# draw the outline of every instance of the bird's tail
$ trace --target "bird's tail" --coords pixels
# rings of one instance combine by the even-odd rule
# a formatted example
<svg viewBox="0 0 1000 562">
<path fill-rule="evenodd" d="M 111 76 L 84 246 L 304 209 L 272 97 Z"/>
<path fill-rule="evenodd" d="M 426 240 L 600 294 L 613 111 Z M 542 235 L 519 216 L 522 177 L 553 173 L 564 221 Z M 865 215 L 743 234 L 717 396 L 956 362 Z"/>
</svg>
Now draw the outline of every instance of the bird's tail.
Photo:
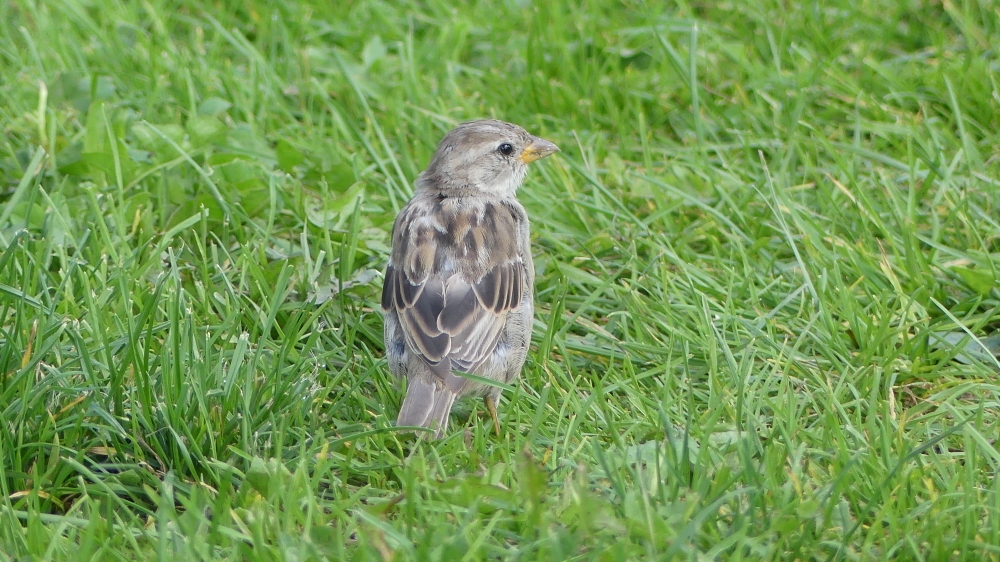
<svg viewBox="0 0 1000 562">
<path fill-rule="evenodd" d="M 409 380 L 407 391 L 397 419 L 397 426 L 417 426 L 429 428 L 435 430 L 434 438 L 440 439 L 446 430 L 450 412 L 457 394 L 439 381 L 427 380 L 419 375 Z"/>
</svg>

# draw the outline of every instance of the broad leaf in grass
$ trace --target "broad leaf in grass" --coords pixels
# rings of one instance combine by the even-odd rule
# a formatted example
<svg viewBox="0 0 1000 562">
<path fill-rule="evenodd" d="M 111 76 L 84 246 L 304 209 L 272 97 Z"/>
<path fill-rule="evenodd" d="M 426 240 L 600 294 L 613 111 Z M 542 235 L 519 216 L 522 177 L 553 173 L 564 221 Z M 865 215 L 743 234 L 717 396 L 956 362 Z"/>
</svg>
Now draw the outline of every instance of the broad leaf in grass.
<svg viewBox="0 0 1000 562">
<path fill-rule="evenodd" d="M 275 152 L 264 138 L 259 134 L 248 124 L 242 123 L 236 125 L 227 132 L 226 147 L 242 154 L 248 156 L 266 166 L 272 167 L 278 163 Z"/>
<path fill-rule="evenodd" d="M 151 158 L 158 163 L 170 161 L 180 156 L 177 150 L 156 131 L 160 132 L 183 149 L 187 150 L 185 139 L 185 129 L 177 124 L 156 124 L 139 122 L 133 125 L 130 130 L 130 134 L 139 148 L 152 152 Z"/>
<path fill-rule="evenodd" d="M 273 494 L 279 490 L 283 480 L 292 475 L 285 466 L 275 459 L 271 459 L 265 460 L 258 457 L 254 457 L 251 462 L 251 466 L 246 473 L 246 482 L 256 491 L 266 498 L 270 498 Z"/>
<path fill-rule="evenodd" d="M 997 281 L 992 271 L 985 269 L 974 269 L 957 266 L 951 269 L 961 277 L 964 282 L 972 289 L 981 295 L 988 295 L 997 285 Z"/>
<path fill-rule="evenodd" d="M 231 103 L 223 99 L 216 97 L 209 97 L 200 104 L 197 111 L 199 116 L 206 116 L 215 117 L 227 111 L 232 105 Z"/>
<path fill-rule="evenodd" d="M 1000 333 L 986 337 L 974 338 L 964 331 L 955 331 L 953 332 L 933 332 L 930 336 L 930 343 L 932 348 L 951 352 L 956 348 L 961 348 L 955 356 L 955 360 L 964 364 L 970 364 L 979 362 L 996 367 L 1000 356 Z"/>
<path fill-rule="evenodd" d="M 309 222 L 320 228 L 331 230 L 340 230 L 354 212 L 355 207 L 363 201 L 364 195 L 364 182 L 357 182 L 340 196 L 326 201 L 316 208 L 307 208 L 307 215 Z"/>
<path fill-rule="evenodd" d="M 189 119 L 186 126 L 193 148 L 199 148 L 211 144 L 219 143 L 225 140 L 227 133 L 227 126 L 215 117 L 198 115 Z"/>
<path fill-rule="evenodd" d="M 304 155 L 300 149 L 284 139 L 280 139 L 277 144 L 276 150 L 279 167 L 286 172 L 292 172 L 294 167 L 303 163 L 304 159 Z"/>
</svg>

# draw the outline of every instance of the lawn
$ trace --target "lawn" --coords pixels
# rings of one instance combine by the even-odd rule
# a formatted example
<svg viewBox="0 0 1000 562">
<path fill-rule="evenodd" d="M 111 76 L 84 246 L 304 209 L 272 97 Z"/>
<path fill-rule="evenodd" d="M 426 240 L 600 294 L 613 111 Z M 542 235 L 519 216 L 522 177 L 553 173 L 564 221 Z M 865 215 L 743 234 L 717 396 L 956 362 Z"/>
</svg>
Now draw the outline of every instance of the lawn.
<svg viewBox="0 0 1000 562">
<path fill-rule="evenodd" d="M 990 0 L 778 2 L 533 1 L 455 2 L 8 0 L 0 7 L 0 560 L 469 560 L 519 558 L 525 560 L 979 560 L 1000 558 L 1000 84 L 1000 8 Z M 560 145 L 562 152 L 535 164 L 519 196 L 532 219 L 537 301 L 532 350 L 521 379 L 500 403 L 501 437 L 477 400 L 459 402 L 445 440 L 425 442 L 392 427 L 403 395 L 385 365 L 378 303 L 392 222 L 443 134 L 463 120 L 485 117 L 509 120 Z"/>
</svg>

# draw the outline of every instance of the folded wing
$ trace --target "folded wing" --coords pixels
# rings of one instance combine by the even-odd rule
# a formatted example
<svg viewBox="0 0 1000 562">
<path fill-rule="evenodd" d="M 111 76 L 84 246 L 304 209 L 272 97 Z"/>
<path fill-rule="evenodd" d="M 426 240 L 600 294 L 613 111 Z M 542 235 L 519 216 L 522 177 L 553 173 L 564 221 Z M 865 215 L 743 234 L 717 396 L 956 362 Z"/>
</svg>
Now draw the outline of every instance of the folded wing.
<svg viewBox="0 0 1000 562">
<path fill-rule="evenodd" d="M 445 199 L 436 202 L 429 208 L 419 206 L 420 202 L 401 213 L 394 228 L 393 253 L 383 288 L 382 308 L 397 313 L 408 350 L 421 358 L 442 378 L 455 379 L 446 375 L 453 369 L 474 374 L 497 348 L 509 312 L 520 307 L 526 280 L 525 266 L 519 254 L 516 241 L 519 218 L 508 206 L 494 202 L 464 203 Z"/>
</svg>

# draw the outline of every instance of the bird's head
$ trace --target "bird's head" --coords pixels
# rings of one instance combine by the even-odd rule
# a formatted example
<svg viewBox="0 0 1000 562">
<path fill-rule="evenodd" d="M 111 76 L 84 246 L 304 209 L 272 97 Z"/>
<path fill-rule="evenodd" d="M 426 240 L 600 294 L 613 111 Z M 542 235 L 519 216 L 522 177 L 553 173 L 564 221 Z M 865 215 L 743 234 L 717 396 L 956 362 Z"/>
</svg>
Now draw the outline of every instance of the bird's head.
<svg viewBox="0 0 1000 562">
<path fill-rule="evenodd" d="M 555 144 L 530 134 L 520 126 L 496 120 L 479 120 L 463 123 L 452 130 L 441 140 L 427 169 L 417 178 L 416 185 L 419 190 L 437 191 L 445 195 L 452 193 L 478 192 L 500 197 L 513 197 L 526 176 L 528 164 L 560 150 Z"/>
</svg>

